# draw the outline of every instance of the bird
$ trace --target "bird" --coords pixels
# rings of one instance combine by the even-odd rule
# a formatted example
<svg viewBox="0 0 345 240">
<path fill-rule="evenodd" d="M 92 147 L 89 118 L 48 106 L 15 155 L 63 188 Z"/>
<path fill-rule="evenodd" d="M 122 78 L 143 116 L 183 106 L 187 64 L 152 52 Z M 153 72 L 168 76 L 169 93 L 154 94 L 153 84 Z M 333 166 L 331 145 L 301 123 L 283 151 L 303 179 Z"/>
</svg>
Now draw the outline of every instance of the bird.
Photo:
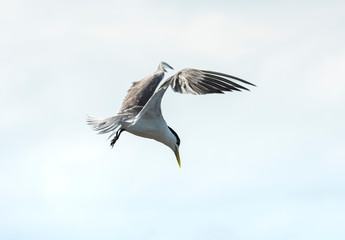
<svg viewBox="0 0 345 240">
<path fill-rule="evenodd" d="M 112 148 L 122 133 L 125 131 L 138 136 L 155 140 L 167 146 L 174 152 L 179 168 L 181 168 L 181 164 L 179 152 L 180 143 L 180 139 L 178 135 L 166 122 L 162 114 L 161 106 L 161 102 L 164 95 L 169 86 L 176 93 L 200 95 L 217 93 L 222 94 L 225 92 L 248 90 L 243 84 L 254 86 L 256 85 L 237 77 L 223 73 L 192 68 L 185 68 L 168 78 L 159 86 L 163 79 L 168 69 L 175 70 L 167 63 L 162 61 L 155 72 L 151 75 L 145 77 L 139 81 L 133 82 L 125 97 L 117 114 L 114 116 L 103 119 L 99 119 L 92 117 L 87 117 L 87 124 L 89 125 L 100 134 L 111 133 L 108 139 L 112 138 L 110 145 Z"/>
</svg>

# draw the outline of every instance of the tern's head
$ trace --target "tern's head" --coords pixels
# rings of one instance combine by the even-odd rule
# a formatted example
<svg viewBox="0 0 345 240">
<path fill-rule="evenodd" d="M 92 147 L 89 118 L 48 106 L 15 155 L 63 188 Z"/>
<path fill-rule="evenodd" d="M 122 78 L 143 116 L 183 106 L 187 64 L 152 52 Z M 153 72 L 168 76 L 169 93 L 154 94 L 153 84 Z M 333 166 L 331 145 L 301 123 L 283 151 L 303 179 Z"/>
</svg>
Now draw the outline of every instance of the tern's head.
<svg viewBox="0 0 345 240">
<path fill-rule="evenodd" d="M 173 68 L 167 63 L 162 61 L 159 65 L 158 70 L 162 71 L 167 72 L 166 68 L 169 68 L 173 70 Z"/>
<path fill-rule="evenodd" d="M 179 153 L 180 139 L 176 132 L 172 129 L 173 128 L 168 127 L 173 137 L 171 137 L 171 141 L 167 144 L 168 143 L 164 143 L 171 148 L 175 154 L 179 167 L 181 168 L 181 165 Z"/>
</svg>

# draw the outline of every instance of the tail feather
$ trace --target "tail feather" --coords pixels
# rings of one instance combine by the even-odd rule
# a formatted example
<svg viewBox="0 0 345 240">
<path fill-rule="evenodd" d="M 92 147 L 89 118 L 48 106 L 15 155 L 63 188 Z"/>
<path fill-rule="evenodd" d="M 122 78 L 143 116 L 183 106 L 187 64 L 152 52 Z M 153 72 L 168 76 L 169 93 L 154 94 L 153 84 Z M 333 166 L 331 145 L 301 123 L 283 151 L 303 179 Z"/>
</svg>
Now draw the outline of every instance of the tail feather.
<svg viewBox="0 0 345 240">
<path fill-rule="evenodd" d="M 87 120 L 87 124 L 91 126 L 92 126 L 93 130 L 98 131 L 99 134 L 102 134 L 114 131 L 115 130 L 120 127 L 121 124 L 120 123 L 121 118 L 117 116 L 113 116 L 105 119 L 97 119 L 92 117 L 88 117 Z"/>
</svg>

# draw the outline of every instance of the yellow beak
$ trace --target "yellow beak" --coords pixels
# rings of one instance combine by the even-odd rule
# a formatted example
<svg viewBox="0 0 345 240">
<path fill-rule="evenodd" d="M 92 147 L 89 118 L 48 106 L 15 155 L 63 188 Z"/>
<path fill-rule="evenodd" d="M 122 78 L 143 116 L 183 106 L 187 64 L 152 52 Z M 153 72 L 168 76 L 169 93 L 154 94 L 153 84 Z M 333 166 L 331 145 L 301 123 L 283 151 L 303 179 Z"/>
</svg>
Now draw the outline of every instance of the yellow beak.
<svg viewBox="0 0 345 240">
<path fill-rule="evenodd" d="M 180 159 L 178 148 L 174 151 L 179 167 L 180 168 L 181 168 L 181 164 Z"/>
</svg>

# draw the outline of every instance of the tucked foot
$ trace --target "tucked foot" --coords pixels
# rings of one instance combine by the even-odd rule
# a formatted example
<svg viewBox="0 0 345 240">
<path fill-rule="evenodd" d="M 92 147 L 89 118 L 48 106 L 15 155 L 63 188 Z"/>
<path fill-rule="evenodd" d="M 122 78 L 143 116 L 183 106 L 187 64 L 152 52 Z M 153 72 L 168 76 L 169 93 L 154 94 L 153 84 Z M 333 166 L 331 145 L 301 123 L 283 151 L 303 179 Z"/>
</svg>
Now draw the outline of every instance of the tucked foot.
<svg viewBox="0 0 345 240">
<path fill-rule="evenodd" d="M 110 145 L 111 147 L 112 149 L 114 145 L 115 144 L 119 137 L 117 136 L 115 136 L 111 141 Z"/>
<path fill-rule="evenodd" d="M 120 136 L 120 135 L 124 130 L 125 129 L 120 129 L 116 132 L 116 136 L 111 140 L 111 144 L 110 145 L 112 149 L 114 145 Z"/>
</svg>

